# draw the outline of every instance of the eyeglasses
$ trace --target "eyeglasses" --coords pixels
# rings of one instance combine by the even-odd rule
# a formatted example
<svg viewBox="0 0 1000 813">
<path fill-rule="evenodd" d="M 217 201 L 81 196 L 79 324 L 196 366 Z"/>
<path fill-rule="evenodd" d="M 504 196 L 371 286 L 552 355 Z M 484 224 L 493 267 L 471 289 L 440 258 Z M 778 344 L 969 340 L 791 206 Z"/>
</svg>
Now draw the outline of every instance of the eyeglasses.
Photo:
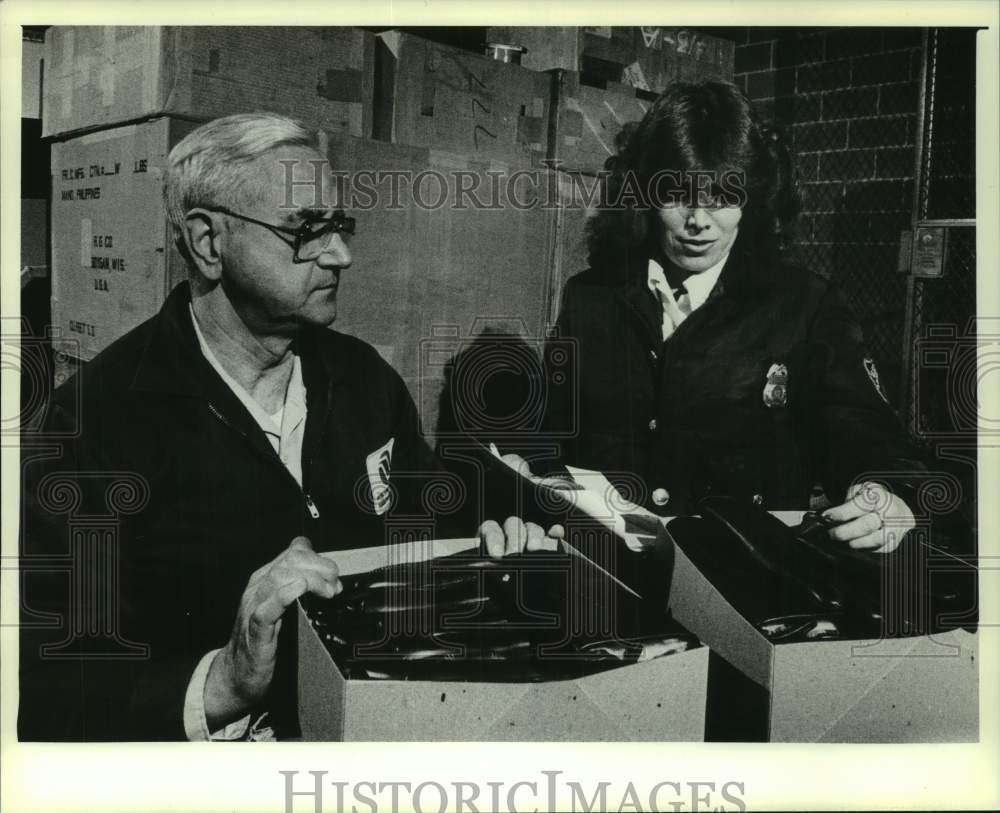
<svg viewBox="0 0 1000 813">
<path fill-rule="evenodd" d="M 335 210 L 331 217 L 315 221 L 307 221 L 295 229 L 283 227 L 249 217 L 223 207 L 212 207 L 209 211 L 215 211 L 264 227 L 276 235 L 284 242 L 294 249 L 293 262 L 300 263 L 315 260 L 328 248 L 331 235 L 335 233 L 350 236 L 355 234 L 356 224 L 355 218 L 346 216 L 343 210 Z M 290 235 L 292 239 L 288 239 L 283 235 Z"/>
</svg>

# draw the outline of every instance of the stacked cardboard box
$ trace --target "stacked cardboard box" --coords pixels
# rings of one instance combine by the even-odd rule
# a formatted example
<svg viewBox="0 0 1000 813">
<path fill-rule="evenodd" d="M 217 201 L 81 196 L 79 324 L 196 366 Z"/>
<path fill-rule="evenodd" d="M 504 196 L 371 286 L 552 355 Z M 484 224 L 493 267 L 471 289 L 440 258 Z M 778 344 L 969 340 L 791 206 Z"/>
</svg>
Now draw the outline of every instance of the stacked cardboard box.
<svg viewBox="0 0 1000 813">
<path fill-rule="evenodd" d="M 488 173 L 500 172 L 504 187 L 520 171 L 540 171 L 520 188 L 560 186 L 560 179 L 542 169 L 543 159 L 556 160 L 563 171 L 598 173 L 623 125 L 644 115 L 652 93 L 635 88 L 634 71 L 600 88 L 586 84 L 580 70 L 599 63 L 639 64 L 647 76 L 681 74 L 681 58 L 712 75 L 728 71 L 724 42 L 665 29 L 543 30 L 553 48 L 575 43 L 568 70 L 543 73 L 396 32 L 373 35 L 350 28 L 53 27 L 48 33 L 44 133 L 64 138 L 53 154 L 53 310 L 56 324 L 80 341 L 84 359 L 90 358 L 130 328 L 152 315 L 184 272 L 167 233 L 159 192 L 164 156 L 192 122 L 239 111 L 269 109 L 295 116 L 341 139 L 341 169 L 425 171 L 471 171 L 481 191 L 493 183 Z M 514 333 L 536 343 L 556 314 L 564 278 L 585 266 L 583 243 L 584 205 L 562 212 L 541 206 L 455 207 L 454 174 L 449 174 L 450 198 L 437 207 L 419 207 L 409 198 L 401 209 L 359 211 L 363 229 L 356 243 L 357 258 L 367 269 L 365 296 L 352 297 L 346 288 L 340 326 L 374 342 L 404 374 L 422 408 L 427 429 L 434 432 L 445 372 L 421 360 L 421 341 L 433 338 L 469 339 L 473 321 L 485 319 L 493 333 Z M 434 197 L 434 178 L 422 188 Z"/>
<path fill-rule="evenodd" d="M 235 113 L 267 110 L 295 117 L 313 126 L 363 137 L 370 132 L 373 73 L 373 37 L 368 33 L 352 28 L 265 27 L 175 27 L 57 26 L 48 30 L 46 42 L 46 82 L 43 107 L 43 136 L 56 136 L 165 114 L 203 120 Z"/>
<path fill-rule="evenodd" d="M 162 201 L 162 180 L 167 155 L 174 144 L 196 125 L 167 117 L 146 122 L 107 129 L 52 145 L 52 320 L 63 336 L 76 339 L 76 346 L 64 352 L 86 361 L 158 310 L 169 289 L 186 275 L 184 264 L 174 247 Z"/>
<path fill-rule="evenodd" d="M 528 49 L 521 64 L 536 71 L 557 68 L 583 73 L 595 79 L 625 84 L 656 94 L 661 93 L 669 82 L 678 79 L 713 79 L 733 80 L 734 45 L 731 41 L 700 32 L 675 27 L 657 26 L 636 27 L 586 27 L 580 28 L 496 27 L 488 29 L 488 41 L 520 45 Z"/>
<path fill-rule="evenodd" d="M 46 33 L 46 79 L 43 102 L 43 135 L 60 139 L 52 146 L 52 319 L 64 335 L 80 341 L 67 355 L 79 352 L 82 362 L 90 359 L 124 333 L 156 313 L 170 289 L 186 274 L 168 232 L 161 191 L 166 156 L 174 144 L 201 121 L 238 112 L 271 111 L 288 115 L 326 132 L 370 135 L 374 70 L 374 38 L 370 33 L 351 28 L 261 27 L 119 27 L 55 26 Z"/>
<path fill-rule="evenodd" d="M 554 107 L 549 156 L 559 170 L 572 172 L 597 173 L 602 170 L 607 159 L 618 151 L 618 137 L 627 123 L 640 121 L 652 103 L 649 95 L 627 85 L 618 84 L 602 89 L 581 83 L 581 74 L 567 71 L 554 71 L 553 75 L 558 103 Z"/>
<path fill-rule="evenodd" d="M 396 31 L 379 34 L 376 57 L 380 79 L 376 104 L 374 134 L 378 139 L 406 145 L 433 148 L 466 156 L 471 160 L 490 161 L 514 167 L 535 166 L 545 156 L 551 86 L 547 75 Z"/>
<path fill-rule="evenodd" d="M 522 170 L 517 175 L 484 161 L 426 148 L 343 137 L 329 140 L 331 166 L 354 180 L 354 212 L 359 228 L 352 242 L 354 266 L 343 274 L 336 329 L 355 334 L 376 346 L 407 382 L 418 405 L 425 430 L 435 432 L 452 358 L 482 335 L 519 337 L 535 352 L 540 346 L 553 295 L 551 271 L 555 245 L 557 208 L 546 204 L 557 200 L 553 175 L 542 170 Z M 398 173 L 398 193 L 392 193 L 393 173 Z M 470 191 L 465 195 L 458 190 L 463 183 Z"/>
</svg>

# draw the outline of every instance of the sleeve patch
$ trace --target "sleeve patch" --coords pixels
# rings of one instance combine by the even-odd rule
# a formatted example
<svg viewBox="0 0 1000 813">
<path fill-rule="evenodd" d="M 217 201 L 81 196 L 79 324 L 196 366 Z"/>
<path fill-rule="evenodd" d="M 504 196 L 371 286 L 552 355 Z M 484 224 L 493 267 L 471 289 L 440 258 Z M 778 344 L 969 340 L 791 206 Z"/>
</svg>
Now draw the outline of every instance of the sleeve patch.
<svg viewBox="0 0 1000 813">
<path fill-rule="evenodd" d="M 874 361 L 870 356 L 866 356 L 863 360 L 864 369 L 875 390 L 883 401 L 887 404 L 890 403 L 881 386 L 879 375 Z"/>
</svg>

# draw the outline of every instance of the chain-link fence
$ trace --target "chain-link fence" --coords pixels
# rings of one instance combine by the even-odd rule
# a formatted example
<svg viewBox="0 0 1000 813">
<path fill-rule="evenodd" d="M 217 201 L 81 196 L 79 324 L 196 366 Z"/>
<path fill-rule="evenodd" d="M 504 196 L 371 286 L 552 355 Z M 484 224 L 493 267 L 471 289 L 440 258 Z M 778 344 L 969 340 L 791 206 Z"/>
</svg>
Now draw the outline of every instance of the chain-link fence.
<svg viewBox="0 0 1000 813">
<path fill-rule="evenodd" d="M 774 41 L 774 100 L 764 99 L 764 110 L 792 132 L 804 202 L 793 257 L 802 264 L 837 281 L 854 310 L 892 401 L 900 405 L 903 399 L 901 346 L 906 317 L 907 278 L 897 272 L 900 235 L 911 227 L 917 160 L 917 117 L 923 31 L 916 29 L 851 29 L 792 29 Z"/>
<path fill-rule="evenodd" d="M 975 217 L 975 29 L 933 29 L 928 36 L 925 116 L 921 168 L 922 182 L 919 203 L 919 219 L 967 219 Z"/>
<path fill-rule="evenodd" d="M 920 438 L 975 438 L 975 341 L 973 317 L 976 313 L 975 188 L 975 31 L 970 29 L 932 29 L 928 34 L 924 116 L 921 146 L 921 181 L 918 193 L 918 220 L 925 224 L 942 221 L 941 250 L 943 254 L 940 276 L 914 279 L 910 303 L 910 427 Z"/>
<path fill-rule="evenodd" d="M 977 428 L 980 421 L 978 350 L 987 337 L 977 335 L 975 167 L 975 103 L 976 31 L 971 29 L 932 29 L 927 36 L 923 118 L 920 146 L 920 182 L 916 200 L 917 238 L 914 251 L 919 251 L 924 240 L 935 247 L 930 265 L 933 274 L 926 276 L 921 257 L 914 257 L 906 339 L 908 423 L 912 433 L 926 446 L 937 466 L 958 478 L 963 491 L 962 507 L 975 528 L 978 456 Z"/>
</svg>

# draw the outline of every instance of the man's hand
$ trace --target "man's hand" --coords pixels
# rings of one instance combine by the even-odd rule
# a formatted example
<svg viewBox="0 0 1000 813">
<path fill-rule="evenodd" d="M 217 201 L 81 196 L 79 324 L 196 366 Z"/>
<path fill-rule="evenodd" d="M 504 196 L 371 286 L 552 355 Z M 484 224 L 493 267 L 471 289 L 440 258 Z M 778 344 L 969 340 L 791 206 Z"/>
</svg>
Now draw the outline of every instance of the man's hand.
<svg viewBox="0 0 1000 813">
<path fill-rule="evenodd" d="M 493 558 L 500 558 L 506 555 L 515 554 L 525 550 L 533 551 L 540 550 L 558 550 L 565 531 L 561 525 L 553 525 L 547 533 L 537 524 L 523 522 L 520 518 L 511 516 L 501 525 L 493 520 L 488 520 L 479 527 L 479 535 L 482 548 Z"/>
<path fill-rule="evenodd" d="M 291 603 L 307 592 L 326 598 L 332 597 L 342 591 L 337 566 L 331 561 L 316 554 L 307 538 L 301 536 L 295 538 L 286 550 L 272 561 L 252 574 L 242 596 L 230 640 L 213 660 L 206 682 L 204 696 L 206 718 L 211 731 L 243 716 L 265 696 L 273 677 L 278 636 L 284 611 Z"/>
<path fill-rule="evenodd" d="M 829 537 L 836 542 L 847 543 L 852 549 L 868 550 L 878 553 L 889 553 L 898 546 L 903 536 L 916 525 L 913 513 L 903 500 L 878 484 L 867 482 L 852 486 L 848 491 L 847 500 L 842 504 L 825 510 L 822 516 L 839 524 L 828 531 Z"/>
</svg>

